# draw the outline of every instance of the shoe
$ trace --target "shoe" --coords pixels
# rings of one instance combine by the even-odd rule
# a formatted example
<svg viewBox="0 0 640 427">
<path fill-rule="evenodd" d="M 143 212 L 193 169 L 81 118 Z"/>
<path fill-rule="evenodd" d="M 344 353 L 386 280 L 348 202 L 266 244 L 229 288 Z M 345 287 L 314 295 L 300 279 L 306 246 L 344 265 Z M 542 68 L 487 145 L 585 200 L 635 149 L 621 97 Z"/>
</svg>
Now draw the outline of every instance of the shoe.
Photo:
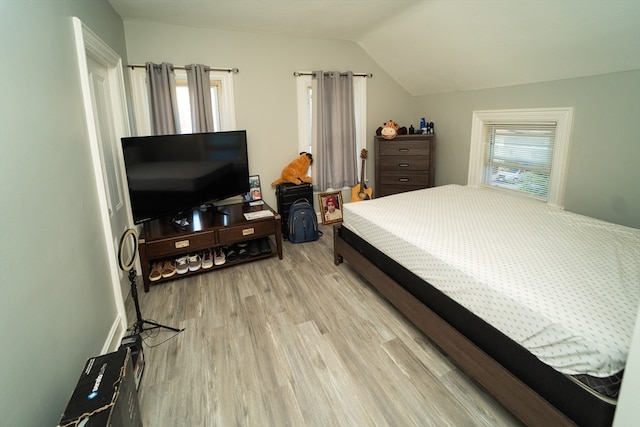
<svg viewBox="0 0 640 427">
<path fill-rule="evenodd" d="M 215 248 L 214 260 L 214 264 L 218 266 L 223 265 L 226 261 L 226 257 L 224 252 L 221 247 L 216 247 L 218 248 Z"/>
<path fill-rule="evenodd" d="M 230 262 L 234 262 L 238 261 L 238 250 L 236 245 L 233 245 L 228 247 L 224 248 L 224 250 L 226 261 Z"/>
<path fill-rule="evenodd" d="M 201 258 L 199 254 L 192 254 L 187 257 L 188 266 L 188 270 L 191 271 L 196 271 L 200 269 L 201 267 Z"/>
<path fill-rule="evenodd" d="M 202 259 L 202 267 L 203 269 L 207 269 L 212 268 L 214 264 L 213 257 L 211 249 L 207 249 L 203 252 Z"/>
<path fill-rule="evenodd" d="M 249 257 L 249 253 L 248 246 L 246 243 L 242 245 L 238 245 L 238 258 L 239 260 L 243 260 Z"/>
<path fill-rule="evenodd" d="M 176 264 L 176 272 L 179 274 L 184 274 L 188 272 L 189 268 L 188 263 L 187 256 L 183 256 L 183 257 L 178 258 L 175 260 Z"/>
<path fill-rule="evenodd" d="M 162 277 L 163 278 L 167 278 L 171 277 L 176 274 L 176 268 L 175 264 L 173 260 L 165 260 L 162 265 L 161 273 Z"/>
<path fill-rule="evenodd" d="M 261 254 L 268 254 L 272 252 L 270 242 L 268 237 L 264 237 L 259 240 L 258 245 L 259 243 L 259 249 Z"/>
<path fill-rule="evenodd" d="M 248 245 L 248 248 L 249 256 L 253 257 L 256 256 L 260 255 L 260 248 L 257 240 L 251 240 Z"/>
<path fill-rule="evenodd" d="M 163 263 L 159 261 L 157 262 L 153 262 L 151 266 L 151 271 L 149 275 L 149 280 L 153 282 L 154 281 L 160 280 L 162 277 L 162 271 Z"/>
</svg>

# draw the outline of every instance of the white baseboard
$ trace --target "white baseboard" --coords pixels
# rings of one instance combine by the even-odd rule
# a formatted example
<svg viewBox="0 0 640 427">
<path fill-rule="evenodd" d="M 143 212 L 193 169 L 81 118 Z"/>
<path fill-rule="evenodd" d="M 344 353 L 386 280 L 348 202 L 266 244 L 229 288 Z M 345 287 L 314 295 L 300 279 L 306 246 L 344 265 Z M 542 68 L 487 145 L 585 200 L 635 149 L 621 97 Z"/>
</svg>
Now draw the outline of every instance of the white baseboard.
<svg viewBox="0 0 640 427">
<path fill-rule="evenodd" d="M 126 332 L 125 322 L 119 313 L 114 319 L 111 327 L 109 333 L 106 338 L 102 349 L 100 354 L 104 354 L 115 351 L 119 348 L 121 342 Z"/>
</svg>

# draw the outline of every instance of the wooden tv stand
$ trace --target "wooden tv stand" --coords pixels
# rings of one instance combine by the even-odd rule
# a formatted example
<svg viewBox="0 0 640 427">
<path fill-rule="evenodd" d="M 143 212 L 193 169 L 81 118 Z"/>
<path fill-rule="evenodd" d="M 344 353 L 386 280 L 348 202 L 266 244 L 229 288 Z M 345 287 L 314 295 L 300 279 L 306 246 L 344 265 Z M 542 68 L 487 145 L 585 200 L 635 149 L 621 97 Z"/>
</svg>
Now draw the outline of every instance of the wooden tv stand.
<svg viewBox="0 0 640 427">
<path fill-rule="evenodd" d="M 182 229 L 170 220 L 158 219 L 146 222 L 138 242 L 138 248 L 145 292 L 148 292 L 151 283 L 159 283 L 192 275 L 213 271 L 218 269 L 273 256 L 277 253 L 280 260 L 283 258 L 282 249 L 282 235 L 280 215 L 266 204 L 251 206 L 248 201 L 241 203 L 209 208 L 205 210 L 194 209 L 186 217 L 189 224 Z M 169 278 L 164 278 L 151 282 L 149 276 L 153 262 L 169 258 L 175 259 L 188 254 L 199 253 L 205 249 L 228 246 L 237 243 L 275 235 L 275 247 L 269 237 L 271 252 L 267 254 L 262 254 L 233 262 L 225 262 L 225 264 L 182 274 L 176 274 Z M 244 217 L 244 213 L 269 210 L 275 214 L 273 216 L 249 220 Z"/>
</svg>

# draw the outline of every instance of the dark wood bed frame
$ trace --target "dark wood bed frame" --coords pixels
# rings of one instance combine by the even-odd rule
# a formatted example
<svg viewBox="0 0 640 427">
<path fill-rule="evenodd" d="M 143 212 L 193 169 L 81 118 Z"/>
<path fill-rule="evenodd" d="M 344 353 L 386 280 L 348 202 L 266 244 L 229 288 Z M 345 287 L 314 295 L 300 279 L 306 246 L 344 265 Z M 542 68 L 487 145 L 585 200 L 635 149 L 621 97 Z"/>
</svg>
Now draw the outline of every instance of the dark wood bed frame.
<svg viewBox="0 0 640 427">
<path fill-rule="evenodd" d="M 341 225 L 336 223 L 333 230 L 334 248 L 334 263 L 338 265 L 346 260 L 353 269 L 357 272 L 428 337 L 463 371 L 473 379 L 515 416 L 527 425 L 556 426 L 567 426 L 576 425 L 573 421 L 473 343 L 419 300 L 351 245 L 342 238 L 340 231 Z"/>
</svg>

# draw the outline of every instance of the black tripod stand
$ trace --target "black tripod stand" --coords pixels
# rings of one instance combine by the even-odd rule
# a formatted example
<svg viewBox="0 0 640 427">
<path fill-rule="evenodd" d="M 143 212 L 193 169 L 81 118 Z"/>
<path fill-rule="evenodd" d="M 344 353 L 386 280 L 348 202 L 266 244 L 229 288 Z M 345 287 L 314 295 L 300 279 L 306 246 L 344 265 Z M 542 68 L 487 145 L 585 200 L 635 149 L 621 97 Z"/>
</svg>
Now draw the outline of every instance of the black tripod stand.
<svg viewBox="0 0 640 427">
<path fill-rule="evenodd" d="M 132 328 L 132 335 L 138 335 L 145 330 L 150 330 L 160 328 L 164 328 L 176 332 L 181 332 L 185 329 L 180 329 L 160 324 L 153 321 L 143 319 L 140 308 L 136 280 L 136 270 L 133 268 L 137 252 L 138 242 L 138 237 L 135 229 L 128 229 L 123 235 L 120 242 L 119 253 L 118 255 L 120 267 L 123 271 L 128 272 L 128 276 L 131 284 L 131 294 L 135 306 L 137 319 Z M 125 259 L 125 252 L 131 252 L 130 260 Z M 127 238 L 131 236 L 131 246 L 127 248 Z M 145 325 L 150 325 L 150 327 L 145 327 Z"/>
</svg>

